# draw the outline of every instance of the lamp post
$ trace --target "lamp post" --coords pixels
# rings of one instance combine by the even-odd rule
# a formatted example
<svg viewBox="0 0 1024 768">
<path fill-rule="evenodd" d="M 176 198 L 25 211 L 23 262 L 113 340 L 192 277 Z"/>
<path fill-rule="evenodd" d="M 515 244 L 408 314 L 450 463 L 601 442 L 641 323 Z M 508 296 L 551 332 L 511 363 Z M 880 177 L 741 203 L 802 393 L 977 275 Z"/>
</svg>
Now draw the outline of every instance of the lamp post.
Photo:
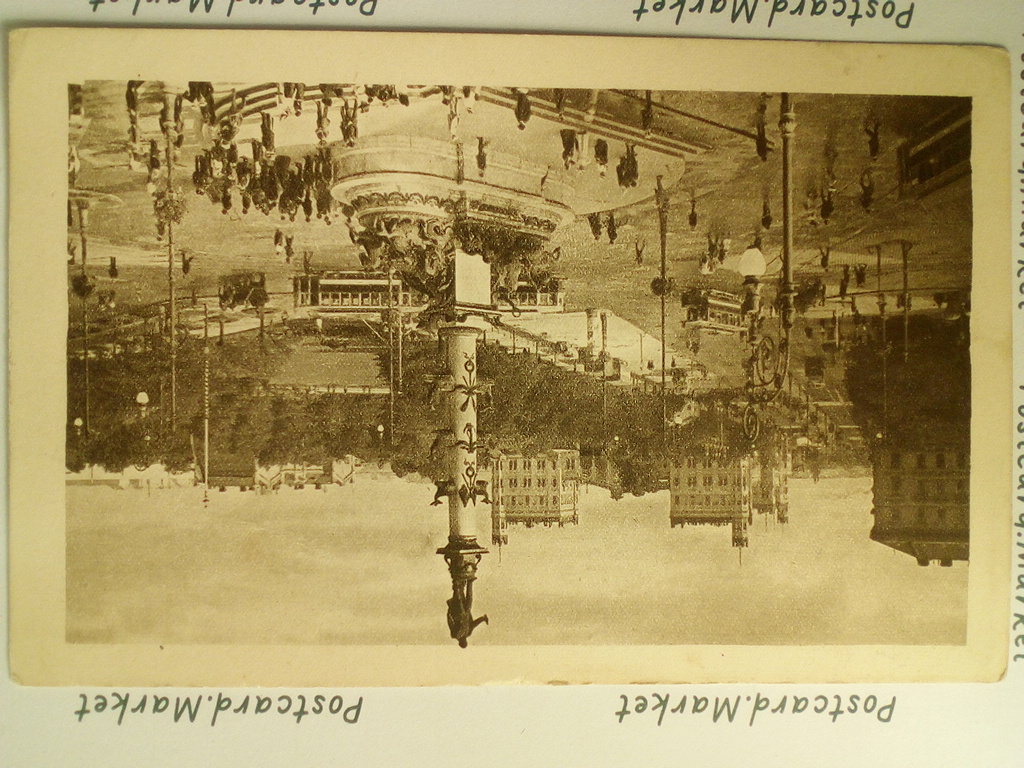
<svg viewBox="0 0 1024 768">
<path fill-rule="evenodd" d="M 146 418 L 150 401 L 149 394 L 145 391 L 139 391 L 135 398 L 135 402 L 139 408 L 139 417 L 140 425 L 144 433 L 143 437 L 145 448 L 144 458 L 147 466 L 151 465 L 151 439 Z"/>
<path fill-rule="evenodd" d="M 452 582 L 452 598 L 447 601 L 447 621 L 452 638 L 465 648 L 474 628 L 487 620 L 487 615 L 475 618 L 472 614 L 473 585 L 480 560 L 489 551 L 478 544 L 476 525 L 477 497 L 482 494 L 478 480 L 477 447 L 478 382 L 477 375 L 477 343 L 483 333 L 478 321 L 492 311 L 490 284 L 490 268 L 480 255 L 472 255 L 456 250 L 454 257 L 455 278 L 443 323 L 439 329 L 439 338 L 448 375 L 452 383 L 447 399 L 447 417 L 450 434 L 448 489 L 449 515 L 449 534 L 447 544 L 436 551 L 445 559 Z"/>
<path fill-rule="evenodd" d="M 737 270 L 743 275 L 745 290 L 743 309 L 752 313 L 750 341 L 752 346 L 751 359 L 749 365 L 747 393 L 749 400 L 743 415 L 743 430 L 748 439 L 755 440 L 760 431 L 760 418 L 754 405 L 773 401 L 783 389 L 790 372 L 790 338 L 795 318 L 792 260 L 793 244 L 793 191 L 792 187 L 793 141 L 796 125 L 795 112 L 791 95 L 782 93 L 779 126 L 782 140 L 783 232 L 782 265 L 778 297 L 781 321 L 781 327 L 778 342 L 771 335 L 760 335 L 760 279 L 767 267 L 758 236 L 738 259 Z"/>
<path fill-rule="evenodd" d="M 177 323 L 174 249 L 173 217 L 169 217 L 166 223 L 168 266 L 168 289 L 169 299 L 168 312 L 171 371 L 170 426 L 172 433 L 176 425 L 176 370 L 177 346 L 176 327 Z M 175 133 L 174 108 L 176 99 L 174 92 L 165 86 L 163 96 L 164 100 L 162 130 L 165 139 L 166 193 L 169 204 L 174 198 L 173 180 Z"/>
<path fill-rule="evenodd" d="M 82 261 L 82 269 L 84 273 L 87 261 L 87 236 L 88 218 L 90 203 L 88 199 L 79 198 L 76 202 L 76 206 L 78 211 L 79 225 L 79 233 Z"/>
</svg>

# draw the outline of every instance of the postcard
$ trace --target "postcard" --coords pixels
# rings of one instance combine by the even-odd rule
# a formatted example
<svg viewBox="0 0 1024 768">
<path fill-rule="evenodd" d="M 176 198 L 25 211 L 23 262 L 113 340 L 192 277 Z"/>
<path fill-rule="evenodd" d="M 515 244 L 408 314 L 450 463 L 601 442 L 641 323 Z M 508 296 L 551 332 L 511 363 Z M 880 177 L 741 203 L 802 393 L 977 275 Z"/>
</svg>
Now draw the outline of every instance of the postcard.
<svg viewBox="0 0 1024 768">
<path fill-rule="evenodd" d="M 433 685 L 506 683 L 991 681 L 1004 673 L 1009 555 L 1010 325 L 1006 52 L 978 47 L 454 34 L 61 29 L 27 29 L 11 36 L 10 374 L 12 672 L 21 683 L 52 685 Z"/>
</svg>

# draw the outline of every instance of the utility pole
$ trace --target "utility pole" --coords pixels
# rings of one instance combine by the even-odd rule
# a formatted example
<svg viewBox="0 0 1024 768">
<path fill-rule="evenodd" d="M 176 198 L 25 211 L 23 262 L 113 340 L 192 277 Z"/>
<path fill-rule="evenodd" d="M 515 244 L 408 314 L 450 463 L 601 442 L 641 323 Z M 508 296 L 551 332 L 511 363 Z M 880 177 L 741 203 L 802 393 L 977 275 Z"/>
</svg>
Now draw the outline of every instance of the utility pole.
<svg viewBox="0 0 1024 768">
<path fill-rule="evenodd" d="M 792 261 L 793 243 L 793 185 L 792 180 L 793 146 L 796 124 L 795 111 L 790 93 L 782 93 L 779 125 L 782 141 L 783 225 L 782 292 L 782 326 L 785 338 L 788 342 L 790 332 L 794 324 L 795 316 Z M 788 364 L 789 349 L 787 344 L 787 363 L 786 374 L 789 375 Z"/>
<path fill-rule="evenodd" d="M 876 283 L 878 298 L 877 298 L 880 322 L 880 329 L 882 353 L 882 377 L 883 381 L 882 392 L 883 409 L 882 414 L 883 430 L 887 428 L 888 421 L 887 416 L 888 408 L 887 379 L 888 369 L 886 313 L 886 298 L 882 288 L 882 244 L 875 245 L 876 257 Z"/>
<path fill-rule="evenodd" d="M 662 176 L 658 175 L 656 181 L 655 195 L 659 219 L 660 245 L 660 277 L 661 281 L 660 300 L 661 372 L 661 399 L 662 413 L 661 426 L 663 442 L 666 434 L 667 424 L 667 393 L 666 370 L 666 302 L 668 289 L 667 276 L 667 239 L 669 204 L 669 195 L 664 189 L 662 183 Z"/>
<path fill-rule="evenodd" d="M 208 305 L 204 300 L 204 360 L 203 383 L 204 431 L 204 469 L 203 473 L 204 485 L 204 506 L 209 504 L 209 463 L 210 441 L 210 361 Z"/>
<path fill-rule="evenodd" d="M 387 268 L 387 314 L 389 377 L 389 421 L 388 442 L 390 446 L 394 446 L 396 368 L 395 361 L 394 321 L 393 268 L 389 257 Z"/>
<path fill-rule="evenodd" d="M 83 425 L 84 433 L 88 438 L 90 427 L 90 375 L 89 352 L 88 301 L 88 277 L 86 269 L 87 245 L 87 238 L 86 234 L 88 223 L 89 201 L 85 199 L 81 199 L 76 202 L 79 218 L 79 233 L 82 256 L 81 273 L 83 282 L 82 311 L 83 337 L 84 394 L 84 404 Z"/>
<path fill-rule="evenodd" d="M 905 240 L 901 240 L 903 287 L 903 361 L 905 364 L 908 360 L 909 344 L 909 319 L 911 300 L 909 286 L 908 255 L 914 244 Z"/>
</svg>

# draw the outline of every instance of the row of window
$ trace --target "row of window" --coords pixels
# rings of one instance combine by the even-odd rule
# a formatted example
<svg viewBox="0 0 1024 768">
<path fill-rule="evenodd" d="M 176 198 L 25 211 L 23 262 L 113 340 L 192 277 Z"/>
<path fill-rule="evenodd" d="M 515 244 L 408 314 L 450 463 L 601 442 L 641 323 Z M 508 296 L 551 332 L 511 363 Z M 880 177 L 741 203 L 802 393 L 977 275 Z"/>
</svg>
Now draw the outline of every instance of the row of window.
<svg viewBox="0 0 1024 768">
<path fill-rule="evenodd" d="M 686 458 L 685 463 L 686 468 L 691 469 L 722 469 L 734 471 L 740 469 L 740 462 L 737 460 L 722 460 L 711 457 L 697 457 L 691 456 Z"/>
<path fill-rule="evenodd" d="M 526 506 L 524 507 L 537 506 L 543 507 L 548 506 L 549 496 L 525 496 L 499 497 L 499 503 L 504 504 L 509 507 Z M 560 502 L 560 497 L 556 495 L 550 496 L 550 506 L 558 506 Z M 563 501 L 567 503 L 571 500 L 563 496 Z"/>
<path fill-rule="evenodd" d="M 533 290 L 519 288 L 516 293 L 516 303 L 522 306 L 558 306 L 558 294 L 554 292 L 542 292 L 538 293 Z"/>
<path fill-rule="evenodd" d="M 738 509 L 744 506 L 745 497 L 739 494 L 717 495 L 687 495 L 673 494 L 673 506 L 678 508 L 684 504 L 690 509 L 700 508 L 721 507 Z"/>
<path fill-rule="evenodd" d="M 720 487 L 726 487 L 730 485 L 746 485 L 743 477 L 736 475 L 719 475 L 717 479 L 717 485 Z M 686 478 L 688 487 L 697 487 L 700 483 L 701 478 L 695 475 L 691 475 Z M 706 474 L 703 478 L 703 487 L 710 487 L 716 485 L 715 480 L 715 476 Z M 678 474 L 673 477 L 673 485 L 679 488 L 682 479 Z"/>
<path fill-rule="evenodd" d="M 387 306 L 387 299 L 386 292 L 374 291 L 367 292 L 341 291 L 321 291 L 319 295 L 319 306 L 360 306 L 382 308 Z M 407 292 L 395 295 L 395 305 L 408 306 L 412 303 L 411 294 Z"/>
<path fill-rule="evenodd" d="M 523 471 L 544 470 L 548 468 L 549 460 L 543 459 L 507 459 L 507 471 L 519 471 L 520 465 Z M 565 469 L 570 470 L 576 470 L 576 458 L 567 458 L 563 463 Z M 556 469 L 558 465 L 557 460 L 550 460 L 550 465 L 551 469 Z"/>
<path fill-rule="evenodd" d="M 958 524 L 967 525 L 969 518 L 969 511 L 966 506 L 952 505 L 930 507 L 920 506 L 915 509 L 901 509 L 887 510 L 891 513 L 901 512 L 903 514 L 890 514 L 891 524 L 907 525 L 911 523 L 921 526 L 927 523 L 950 524 L 956 525 Z"/>
<path fill-rule="evenodd" d="M 890 454 L 890 466 L 894 469 L 916 469 L 920 470 L 935 469 L 940 470 L 953 468 L 965 470 L 969 467 L 969 458 L 967 452 L 923 452 L 919 453 L 909 452 L 905 453 L 898 452 Z"/>
<path fill-rule="evenodd" d="M 536 486 L 540 488 L 548 487 L 548 478 L 541 477 L 539 478 L 522 478 L 520 483 L 520 478 L 509 478 L 507 484 L 509 488 L 519 488 L 517 487 L 530 488 L 533 486 L 533 481 L 536 480 Z M 561 488 L 557 476 L 550 479 L 551 488 L 556 491 Z M 574 487 L 575 481 L 571 480 L 563 480 L 561 487 L 566 489 Z M 506 487 L 504 478 L 499 480 L 499 488 Z"/>
<path fill-rule="evenodd" d="M 946 479 L 924 480 L 916 480 L 908 479 L 905 483 L 903 477 L 896 475 L 891 478 L 890 489 L 893 494 L 902 494 L 918 500 L 942 500 L 957 496 L 964 497 L 968 494 L 968 481 L 964 479 L 952 480 Z"/>
</svg>

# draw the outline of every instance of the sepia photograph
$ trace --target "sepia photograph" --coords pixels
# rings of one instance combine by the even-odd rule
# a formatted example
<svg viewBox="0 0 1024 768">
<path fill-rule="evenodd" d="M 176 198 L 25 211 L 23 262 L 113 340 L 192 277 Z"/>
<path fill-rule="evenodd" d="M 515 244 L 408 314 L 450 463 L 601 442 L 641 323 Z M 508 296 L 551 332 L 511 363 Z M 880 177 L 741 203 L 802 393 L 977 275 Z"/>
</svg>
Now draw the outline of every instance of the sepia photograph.
<svg viewBox="0 0 1024 768">
<path fill-rule="evenodd" d="M 385 664 L 392 650 L 423 647 L 448 666 L 489 651 L 523 660 L 549 646 L 578 661 L 556 680 L 606 682 L 600 648 L 703 649 L 752 647 L 771 656 L 776 649 L 901 647 L 911 653 L 968 648 L 980 585 L 1007 560 L 1008 536 L 990 545 L 1005 502 L 979 504 L 988 487 L 977 448 L 989 429 L 979 388 L 1008 381 L 1008 300 L 978 298 L 979 277 L 1005 245 L 979 253 L 978 94 L 880 78 L 808 89 L 804 81 L 742 73 L 734 87 L 672 87 L 640 70 L 572 69 L 562 83 L 489 64 L 478 81 L 469 62 L 419 82 L 414 60 L 395 82 L 384 68 L 263 62 L 251 79 L 197 61 L 187 67 L 155 59 L 116 76 L 55 77 L 39 103 L 66 131 L 67 188 L 51 191 L 45 225 L 66 242 L 66 253 L 35 252 L 54 302 L 43 307 L 65 353 L 50 370 L 64 396 L 44 418 L 61 421 L 63 475 L 58 516 L 61 646 L 358 648 Z M 999 621 L 982 628 L 999 645 Z"/>
</svg>

